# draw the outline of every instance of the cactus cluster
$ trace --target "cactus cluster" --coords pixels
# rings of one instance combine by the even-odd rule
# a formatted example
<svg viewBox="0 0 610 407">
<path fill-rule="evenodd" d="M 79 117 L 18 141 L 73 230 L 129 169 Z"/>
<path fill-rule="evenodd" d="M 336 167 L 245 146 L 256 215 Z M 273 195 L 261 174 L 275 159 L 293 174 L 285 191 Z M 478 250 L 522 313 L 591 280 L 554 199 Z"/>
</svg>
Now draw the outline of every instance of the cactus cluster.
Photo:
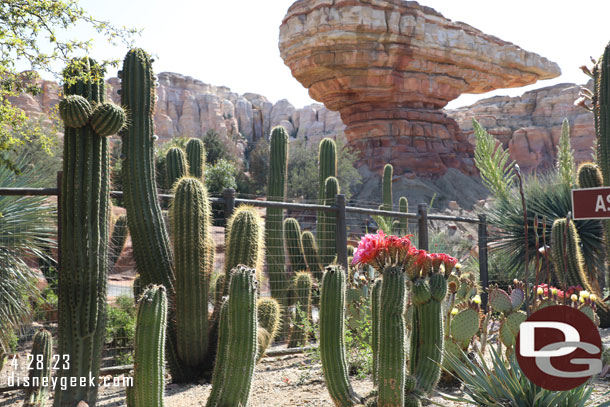
<svg viewBox="0 0 610 407">
<path fill-rule="evenodd" d="M 527 319 L 527 315 L 524 311 L 520 310 L 525 300 L 525 294 L 523 284 L 515 279 L 513 287 L 509 287 L 508 293 L 496 285 L 490 285 L 488 300 L 492 310 L 501 314 L 500 329 L 499 334 L 500 340 L 506 348 L 506 354 L 509 355 L 513 353 L 520 324 Z"/>
<path fill-rule="evenodd" d="M 109 151 L 108 136 L 122 128 L 125 122 L 123 109 L 105 102 L 104 71 L 94 60 L 86 57 L 71 61 L 64 71 L 64 99 L 60 102 L 59 111 L 65 126 L 61 202 L 62 212 L 60 221 L 62 229 L 61 244 L 62 271 L 59 276 L 59 353 L 70 356 L 70 368 L 59 371 L 61 377 L 87 377 L 91 374 L 95 376 L 99 373 L 106 317 L 106 301 L 105 296 L 108 264 L 109 210 Z M 94 405 L 97 397 L 97 386 L 79 385 L 56 391 L 55 406 L 63 406 L 83 400 Z"/>
<path fill-rule="evenodd" d="M 443 327 L 442 302 L 447 295 L 447 280 L 457 262 L 456 259 L 444 254 L 431 254 L 413 247 L 408 237 L 387 236 L 381 232 L 376 235 L 366 235 L 354 253 L 352 264 L 374 266 L 382 277 L 374 282 L 371 292 L 372 324 L 373 380 L 377 387 L 368 397 L 367 405 L 388 406 L 421 406 L 420 397 L 432 391 L 440 377 L 440 368 L 443 358 L 444 331 Z M 346 376 L 343 341 L 345 271 L 338 266 L 328 267 L 323 277 L 320 314 L 320 349 L 325 377 L 332 399 L 338 407 L 355 405 L 360 398 L 354 393 Z M 410 318 L 410 351 L 407 359 L 407 318 Z M 455 334 L 466 342 L 466 335 L 456 326 Z M 468 317 L 466 313 L 460 319 Z"/>
</svg>

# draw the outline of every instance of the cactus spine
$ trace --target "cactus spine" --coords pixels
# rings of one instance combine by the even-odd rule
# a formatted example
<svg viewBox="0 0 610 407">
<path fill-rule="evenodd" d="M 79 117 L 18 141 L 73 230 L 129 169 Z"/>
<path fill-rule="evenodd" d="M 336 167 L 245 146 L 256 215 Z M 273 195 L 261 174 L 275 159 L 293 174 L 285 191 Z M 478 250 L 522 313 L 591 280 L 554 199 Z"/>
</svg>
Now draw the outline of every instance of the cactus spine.
<svg viewBox="0 0 610 407">
<path fill-rule="evenodd" d="M 135 339 L 134 376 L 133 395 L 135 402 L 135 407 L 162 407 L 164 403 L 164 349 L 167 319 L 168 303 L 165 286 L 150 285 L 143 293 L 138 304 L 137 321 Z"/>
<path fill-rule="evenodd" d="M 301 240 L 301 233 L 300 226 L 297 220 L 293 218 L 288 218 L 284 220 L 284 238 L 288 255 L 290 262 L 292 271 L 295 273 L 306 270 L 306 266 L 302 243 Z"/>
<path fill-rule="evenodd" d="M 326 266 L 327 265 L 332 264 L 336 256 L 336 214 L 333 212 L 322 212 L 318 219 L 322 220 L 318 223 L 318 238 L 322 264 Z M 324 204 L 328 206 L 334 205 L 335 201 L 335 196 L 340 193 L 340 190 L 338 180 L 334 177 L 328 177 L 326 180 L 325 197 Z"/>
<path fill-rule="evenodd" d="M 592 188 L 599 187 L 603 186 L 603 180 L 601 172 L 598 166 L 592 163 L 584 163 L 579 166 L 577 173 L 578 181 L 578 188 Z"/>
<path fill-rule="evenodd" d="M 268 271 L 271 295 L 278 300 L 282 306 L 287 306 L 286 294 L 288 289 L 288 280 L 285 271 L 285 262 L 283 232 L 283 208 L 267 208 L 266 212 L 265 229 Z M 288 135 L 284 127 L 278 126 L 273 129 L 270 138 L 270 163 L 267 196 L 268 200 L 281 202 L 285 200 L 286 188 L 288 153 Z"/>
<path fill-rule="evenodd" d="M 171 209 L 176 278 L 176 311 L 177 345 L 178 356 L 188 365 L 195 367 L 204 362 L 208 348 L 208 295 L 212 270 L 214 252 L 210 249 L 211 211 L 206 188 L 198 179 L 186 177 L 181 179 L 174 185 L 174 197 Z"/>
<path fill-rule="evenodd" d="M 44 407 L 48 398 L 48 384 L 51 378 L 52 352 L 52 336 L 50 332 L 44 329 L 40 329 L 34 336 L 31 356 L 33 357 L 32 369 L 29 373 L 29 387 L 26 389 L 25 400 L 23 407 Z"/>
<path fill-rule="evenodd" d="M 59 371 L 60 377 L 86 377 L 99 375 L 106 316 L 106 286 L 108 262 L 109 212 L 109 151 L 107 138 L 96 133 L 89 123 L 79 127 L 69 127 L 69 120 L 65 122 L 61 202 L 63 213 L 61 218 L 62 230 L 62 271 L 59 277 L 59 353 L 70 356 L 70 368 Z M 64 95 L 81 95 L 80 102 L 99 105 L 104 103 L 104 71 L 89 57 L 71 61 L 64 71 Z M 57 390 L 54 404 L 58 407 L 73 404 L 83 400 L 94 406 L 97 396 L 97 386 L 79 385 Z M 65 121 L 67 107 L 70 103 L 66 101 L 61 115 Z"/>
<path fill-rule="evenodd" d="M 294 278 L 294 289 L 296 304 L 295 317 L 293 321 L 293 326 L 288 347 L 290 348 L 302 346 L 305 346 L 307 342 L 307 335 L 306 328 L 308 325 L 310 309 L 311 309 L 311 301 L 312 279 L 310 273 L 306 272 L 298 272 Z"/>
<path fill-rule="evenodd" d="M 133 49 L 128 52 L 124 60 L 121 76 L 121 103 L 130 114 L 128 124 L 121 132 L 122 139 L 124 200 L 137 268 L 141 276 L 142 286 L 153 284 L 161 284 L 166 287 L 170 303 L 167 339 L 167 357 L 173 381 L 178 382 L 189 380 L 191 376 L 178 359 L 176 348 L 175 311 L 173 300 L 175 294 L 174 285 L 175 278 L 172 253 L 170 247 L 169 239 L 157 197 L 155 178 L 154 155 L 153 115 L 155 96 L 155 80 L 152 69 L 150 56 L 141 49 Z"/>
<path fill-rule="evenodd" d="M 231 277 L 229 287 L 229 297 L 227 309 L 229 328 L 227 351 L 225 360 L 217 360 L 217 364 L 226 365 L 223 388 L 220 394 L 217 406 L 222 407 L 247 406 L 248 402 L 257 353 L 257 309 L 256 305 L 258 285 L 255 270 L 244 266 L 238 266 L 231 271 Z"/>
<path fill-rule="evenodd" d="M 408 219 L 403 217 L 399 221 L 399 226 L 400 234 L 404 236 L 408 234 Z M 408 213 L 408 201 L 406 197 L 401 197 L 399 200 L 399 211 L 402 213 Z"/>
<path fill-rule="evenodd" d="M 384 270 L 379 303 L 379 319 L 378 370 L 378 405 L 392 407 L 402 407 L 404 403 L 405 391 L 404 385 L 405 381 L 405 323 L 404 316 L 406 297 L 406 275 L 400 268 L 389 267 Z"/>
<path fill-rule="evenodd" d="M 176 147 L 172 147 L 167 152 L 165 161 L 166 189 L 172 189 L 177 180 L 188 175 L 189 173 L 187 159 L 183 149 Z"/>
<path fill-rule="evenodd" d="M 227 225 L 225 267 L 225 282 L 229 282 L 231 270 L 240 265 L 251 267 L 261 271 L 264 258 L 264 232 L 263 221 L 256 208 L 249 206 L 243 205 L 236 208 Z M 224 293 L 226 294 L 229 287 L 225 284 Z"/>
<path fill-rule="evenodd" d="M 352 388 L 348 375 L 348 366 L 346 358 L 344 338 L 345 322 L 345 299 L 346 279 L 345 272 L 341 266 L 333 265 L 326 268 L 322 279 L 320 303 L 320 318 L 319 325 L 320 343 L 319 347 L 325 381 L 331 397 L 337 407 L 349 407 L 357 404 L 361 401 Z"/>
<path fill-rule="evenodd" d="M 118 217 L 114 223 L 110 240 L 109 254 L 109 266 L 112 267 L 116 264 L 124 247 L 129 231 L 127 225 L 127 216 L 123 214 Z"/>
<path fill-rule="evenodd" d="M 580 240 L 574 222 L 570 221 L 567 228 L 568 220 L 565 218 L 554 220 L 551 232 L 551 249 L 557 281 L 561 283 L 566 282 L 568 286 L 575 286 L 580 285 L 590 292 L 595 292 L 585 270 L 584 263 L 580 246 Z M 564 246 L 566 251 L 564 258 Z M 567 274 L 563 274 L 567 271 Z"/>
<path fill-rule="evenodd" d="M 320 281 L 323 273 L 323 268 L 319 253 L 319 250 L 313 234 L 308 231 L 302 232 L 301 239 L 302 245 L 305 258 L 308 268 L 315 278 Z"/>
<path fill-rule="evenodd" d="M 393 170 L 393 166 L 390 164 L 386 164 L 384 168 L 382 185 L 383 184 L 382 192 L 383 204 L 382 209 L 386 211 L 392 211 L 393 207 L 392 184 Z"/>
<path fill-rule="evenodd" d="M 206 159 L 206 152 L 205 147 L 203 141 L 197 138 L 191 138 L 186 145 L 186 153 L 188 164 L 189 171 L 189 175 L 202 181 L 204 178 Z"/>
</svg>

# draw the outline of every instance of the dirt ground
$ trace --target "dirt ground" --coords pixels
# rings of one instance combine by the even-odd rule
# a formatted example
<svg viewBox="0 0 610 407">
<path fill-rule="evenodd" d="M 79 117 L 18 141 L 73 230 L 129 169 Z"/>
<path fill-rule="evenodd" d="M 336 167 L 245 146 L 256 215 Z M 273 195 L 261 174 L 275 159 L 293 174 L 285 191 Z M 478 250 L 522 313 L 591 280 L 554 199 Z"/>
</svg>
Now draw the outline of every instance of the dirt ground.
<svg viewBox="0 0 610 407">
<path fill-rule="evenodd" d="M 321 366 L 305 354 L 265 358 L 257 366 L 251 394 L 251 407 L 299 407 L 303 406 L 334 407 L 324 383 Z M 211 389 L 211 384 L 180 385 L 168 384 L 166 388 L 166 407 L 204 406 Z M 125 406 L 125 390 L 123 386 L 113 387 L 101 387 L 98 403 L 98 407 L 114 407 Z M 596 406 L 609 398 L 603 394 L 610 390 L 610 381 L 597 380 L 594 384 L 594 394 L 587 406 Z M 23 390 L 0 393 L 0 407 L 14 407 L 21 406 L 23 402 Z M 352 383 L 356 392 L 361 395 L 367 395 L 374 387 L 369 380 L 359 380 L 352 378 Z M 438 395 L 432 397 L 430 405 L 441 405 L 445 407 L 465 406 L 469 404 L 451 402 Z M 8 376 L 12 370 L 9 360 L 0 374 L 0 387 L 6 386 Z M 441 389 L 442 392 L 461 396 L 459 389 Z M 603 333 L 605 343 L 610 345 L 610 328 Z M 23 375 L 24 367 L 20 366 L 17 376 Z M 51 398 L 47 406 L 53 406 Z M 122 375 L 117 378 L 122 381 Z"/>
</svg>

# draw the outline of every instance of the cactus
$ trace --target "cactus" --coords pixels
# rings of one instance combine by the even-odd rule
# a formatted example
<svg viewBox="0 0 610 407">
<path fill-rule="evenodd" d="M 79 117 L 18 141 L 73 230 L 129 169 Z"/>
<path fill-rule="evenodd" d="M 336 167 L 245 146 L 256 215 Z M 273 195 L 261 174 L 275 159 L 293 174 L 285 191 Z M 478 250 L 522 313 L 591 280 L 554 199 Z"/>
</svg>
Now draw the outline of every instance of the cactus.
<svg viewBox="0 0 610 407">
<path fill-rule="evenodd" d="M 306 231 L 301 234 L 301 240 L 306 263 L 308 268 L 315 278 L 320 281 L 323 273 L 323 268 L 319 253 L 319 250 L 313 234 L 308 231 Z"/>
<path fill-rule="evenodd" d="M 162 284 L 166 289 L 170 302 L 167 335 L 167 358 L 173 381 L 180 382 L 191 380 L 193 376 L 179 360 L 176 349 L 175 308 L 173 301 L 175 295 L 173 259 L 168 234 L 157 197 L 154 161 L 154 149 L 153 118 L 155 95 L 155 80 L 152 69 L 150 56 L 141 49 L 133 49 L 128 52 L 124 60 L 123 68 L 119 75 L 121 79 L 121 105 L 125 107 L 129 115 L 128 125 L 121 130 L 122 142 L 122 169 L 125 207 L 127 212 L 129 228 L 133 245 L 134 256 L 143 286 L 151 284 Z"/>
<path fill-rule="evenodd" d="M 258 348 L 257 343 L 257 309 L 256 305 L 258 284 L 255 269 L 242 266 L 238 266 L 230 272 L 229 296 L 227 308 L 228 330 L 228 340 L 226 358 L 216 360 L 217 364 L 225 365 L 225 375 L 217 406 L 222 407 L 247 406 L 249 397 Z"/>
<path fill-rule="evenodd" d="M 197 138 L 190 138 L 186 145 L 186 153 L 188 164 L 189 171 L 189 175 L 202 181 L 203 181 L 205 172 L 206 156 L 206 152 L 205 147 L 203 141 Z"/>
<path fill-rule="evenodd" d="M 61 240 L 62 271 L 59 276 L 59 353 L 70 356 L 70 368 L 59 371 L 60 377 L 81 377 L 98 376 L 100 367 L 106 316 L 106 286 L 108 262 L 109 210 L 109 150 L 107 137 L 97 134 L 88 122 L 80 127 L 71 127 L 82 123 L 79 119 L 88 114 L 87 102 L 91 106 L 104 103 L 104 70 L 88 57 L 71 61 L 64 71 L 64 93 L 66 97 L 60 109 L 61 116 L 65 118 L 69 116 L 75 119 L 65 121 L 61 204 L 63 212 L 61 219 L 62 232 Z M 97 386 L 78 385 L 56 391 L 55 406 L 74 404 L 82 400 L 94 406 L 97 396 Z M 77 98 L 69 95 L 82 96 Z"/>
<path fill-rule="evenodd" d="M 216 360 L 214 367 L 212 379 L 212 389 L 207 401 L 206 407 L 216 407 L 221 393 L 224 386 L 224 382 L 226 374 L 226 370 L 227 366 L 225 362 L 227 357 L 229 334 L 229 319 L 227 314 L 228 310 L 228 300 L 225 298 L 221 300 L 219 309 L 218 342 Z"/>
<path fill-rule="evenodd" d="M 124 247 L 129 231 L 127 225 L 127 216 L 123 214 L 118 217 L 114 223 L 110 239 L 109 252 L 109 266 L 112 267 L 116 264 Z"/>
<path fill-rule="evenodd" d="M 378 405 L 392 407 L 402 407 L 405 399 L 405 334 L 406 330 L 404 316 L 406 297 L 406 276 L 402 269 L 394 267 L 387 267 L 383 272 L 383 281 L 381 285 L 381 290 L 379 304 L 379 335 L 378 354 Z M 421 343 L 422 348 L 426 345 Z M 434 347 L 438 343 L 433 343 Z"/>
<path fill-rule="evenodd" d="M 399 233 L 403 236 L 408 234 L 408 219 L 405 217 L 401 217 L 399 221 Z M 401 197 L 399 200 L 399 211 L 402 213 L 408 213 L 408 201 L 406 197 Z"/>
<path fill-rule="evenodd" d="M 143 293 L 138 303 L 137 320 L 135 339 L 134 374 L 133 395 L 135 402 L 135 407 L 162 407 L 164 403 L 164 361 L 164 349 L 167 320 L 168 303 L 165 286 L 150 285 Z"/>
<path fill-rule="evenodd" d="M 143 292 L 143 288 L 140 275 L 138 273 L 134 279 L 132 288 L 135 301 L 137 302 L 139 298 Z"/>
<path fill-rule="evenodd" d="M 326 179 L 329 177 L 337 177 L 337 149 L 335 141 L 329 138 L 323 138 L 319 145 L 319 193 L 318 195 L 320 204 L 325 204 L 327 195 L 326 194 Z"/>
<path fill-rule="evenodd" d="M 271 295 L 278 300 L 283 307 L 288 305 L 286 296 L 288 289 L 288 279 L 285 270 L 284 240 L 283 233 L 283 208 L 267 208 L 266 212 L 265 229 L 268 271 Z M 270 146 L 269 175 L 267 191 L 267 200 L 284 202 L 286 193 L 287 166 L 288 158 L 288 135 L 284 127 L 278 126 L 273 129 L 270 138 Z"/>
<path fill-rule="evenodd" d="M 239 265 L 251 267 L 257 270 L 257 274 L 262 268 L 264 257 L 264 232 L 263 221 L 256 208 L 250 206 L 242 205 L 235 209 L 233 214 L 228 221 L 226 236 L 225 274 L 226 276 L 225 281 L 230 281 L 230 273 L 233 268 Z M 225 284 L 224 294 L 226 294 L 229 287 Z M 258 279 L 261 278 L 259 273 Z"/>
<path fill-rule="evenodd" d="M 584 262 L 580 245 L 580 239 L 576 228 L 574 222 L 570 221 L 567 228 L 568 221 L 565 217 L 561 219 L 556 219 L 553 223 L 551 233 L 551 245 L 552 257 L 554 264 L 554 268 L 557 281 L 561 283 L 566 282 L 568 286 L 575 286 L 579 285 L 591 292 L 595 292 L 592 286 L 590 279 L 585 270 Z M 564 246 L 566 252 L 564 255 Z"/>
<path fill-rule="evenodd" d="M 579 166 L 577 173 L 578 183 L 578 188 L 594 188 L 603 186 L 603 181 L 601 172 L 598 166 L 592 163 L 584 163 Z"/>
<path fill-rule="evenodd" d="M 383 187 L 382 188 L 382 193 L 383 205 L 381 209 L 387 211 L 392 211 L 393 207 L 392 184 L 393 170 L 393 166 L 390 164 L 386 164 L 384 168 L 382 183 Z"/>
<path fill-rule="evenodd" d="M 185 152 L 180 147 L 172 147 L 167 151 L 166 156 L 165 163 L 166 189 L 172 189 L 175 183 L 181 178 L 189 175 L 188 163 Z"/>
<path fill-rule="evenodd" d="M 25 401 L 22 407 L 44 407 L 48 398 L 48 384 L 51 378 L 52 352 L 52 336 L 50 332 L 44 329 L 41 329 L 34 335 L 31 355 L 33 360 L 29 374 L 29 386 L 26 390 L 25 395 Z"/>
<path fill-rule="evenodd" d="M 296 309 L 295 310 L 295 316 L 288 346 L 290 348 L 305 346 L 307 342 L 307 335 L 306 328 L 309 323 L 309 317 L 311 306 L 312 280 L 310 273 L 306 272 L 297 272 L 294 278 L 294 288 Z"/>
<path fill-rule="evenodd" d="M 382 280 L 378 279 L 374 281 L 371 290 L 371 339 L 372 361 L 373 364 L 372 369 L 373 382 L 376 386 L 378 383 L 378 368 L 379 326 L 379 311 Z"/>
<path fill-rule="evenodd" d="M 211 234 L 211 209 L 206 188 L 198 179 L 186 177 L 180 179 L 174 186 L 174 197 L 171 210 L 176 279 L 176 311 L 177 345 L 178 356 L 183 360 L 186 365 L 196 367 L 203 363 L 208 349 L 208 295 L 213 263 L 213 251 L 209 249 Z"/>
<path fill-rule="evenodd" d="M 426 393 L 431 391 L 436 385 L 440 377 L 440 363 L 442 363 L 443 335 L 443 321 L 441 303 L 447 294 L 447 279 L 442 273 L 432 273 L 426 278 L 416 278 L 413 284 L 413 293 L 412 297 L 414 307 L 412 325 L 410 371 L 416 378 L 418 389 Z"/>
<path fill-rule="evenodd" d="M 336 214 L 333 212 L 322 212 L 319 216 L 320 221 L 318 223 L 318 242 L 322 264 L 325 266 L 333 263 L 336 256 Z M 331 206 L 335 204 L 335 196 L 340 193 L 340 190 L 338 180 L 334 177 L 328 177 L 325 184 L 325 198 L 324 205 Z"/>
<path fill-rule="evenodd" d="M 97 104 L 93 110 L 90 121 L 93 130 L 101 137 L 106 137 L 117 133 L 124 127 L 126 120 L 126 116 L 124 110 L 120 107 L 112 103 L 103 102 Z"/>
<path fill-rule="evenodd" d="M 260 360 L 264 355 L 266 350 L 278 333 L 281 321 L 281 307 L 277 300 L 268 297 L 266 298 L 260 298 L 257 302 L 257 311 L 259 331 L 259 344 L 257 360 Z M 263 329 L 268 335 L 261 335 L 260 332 Z"/>
<path fill-rule="evenodd" d="M 352 388 L 348 375 L 348 366 L 345 353 L 344 335 L 345 325 L 345 297 L 346 279 L 345 272 L 342 267 L 334 265 L 326 268 L 322 281 L 321 287 L 319 333 L 320 337 L 319 347 L 324 377 L 331 397 L 337 407 L 347 407 L 356 405 L 361 401 Z"/>
<path fill-rule="evenodd" d="M 488 300 L 493 311 L 502 313 L 500 325 L 500 341 L 506 346 L 506 355 L 509 356 L 514 351 L 514 347 L 520 324 L 527 319 L 526 313 L 520 309 L 524 302 L 525 295 L 522 283 L 515 281 L 515 287 L 509 287 L 509 293 L 501 289 L 496 285 L 491 285 L 490 288 Z"/>
<path fill-rule="evenodd" d="M 301 232 L 299 224 L 297 220 L 293 218 L 288 218 L 284 220 L 284 238 L 287 251 L 293 273 L 295 273 L 306 270 L 306 266 L 302 243 L 301 240 Z"/>
</svg>

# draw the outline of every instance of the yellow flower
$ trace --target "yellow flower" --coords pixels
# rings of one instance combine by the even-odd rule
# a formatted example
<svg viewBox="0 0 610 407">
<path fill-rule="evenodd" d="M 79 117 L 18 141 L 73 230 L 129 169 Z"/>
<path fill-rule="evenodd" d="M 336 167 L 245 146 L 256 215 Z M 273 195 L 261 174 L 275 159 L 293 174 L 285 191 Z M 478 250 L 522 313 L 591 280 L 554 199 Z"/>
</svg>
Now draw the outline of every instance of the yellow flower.
<svg viewBox="0 0 610 407">
<path fill-rule="evenodd" d="M 542 295 L 544 292 L 544 291 L 542 287 L 538 287 L 537 289 L 537 293 L 538 295 Z"/>
<path fill-rule="evenodd" d="M 557 290 L 556 288 L 552 288 L 551 290 L 551 294 L 554 296 L 557 295 Z"/>
<path fill-rule="evenodd" d="M 578 300 L 578 298 L 576 294 L 572 294 L 571 297 L 571 301 L 573 302 L 577 302 Z"/>
<path fill-rule="evenodd" d="M 454 307 L 451 312 L 452 317 L 453 316 L 457 315 L 459 311 L 458 309 Z"/>
<path fill-rule="evenodd" d="M 580 292 L 580 297 L 584 299 L 586 299 L 590 297 L 590 293 L 588 291 L 584 290 Z"/>
<path fill-rule="evenodd" d="M 481 299 L 480 295 L 475 295 L 472 299 L 473 302 L 478 305 L 481 304 Z"/>
</svg>

